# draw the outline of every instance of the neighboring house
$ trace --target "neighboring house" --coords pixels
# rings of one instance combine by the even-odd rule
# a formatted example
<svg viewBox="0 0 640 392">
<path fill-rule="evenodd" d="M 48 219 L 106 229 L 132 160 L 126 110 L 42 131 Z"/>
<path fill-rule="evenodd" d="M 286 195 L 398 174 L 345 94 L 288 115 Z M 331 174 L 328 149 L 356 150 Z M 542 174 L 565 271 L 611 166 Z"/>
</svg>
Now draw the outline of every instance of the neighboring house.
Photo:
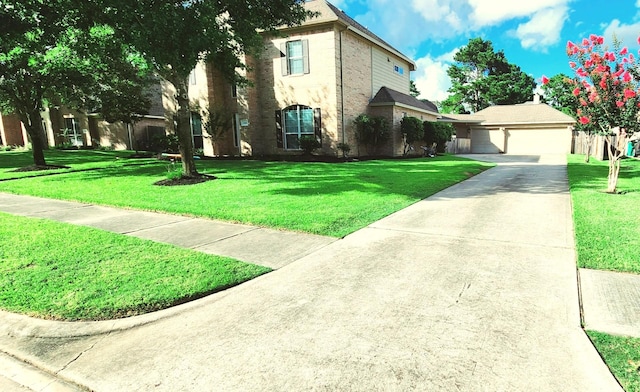
<svg viewBox="0 0 640 392">
<path fill-rule="evenodd" d="M 536 100 L 534 102 L 512 105 L 497 105 L 489 107 L 470 115 L 448 114 L 443 114 L 439 121 L 452 123 L 456 130 L 455 153 L 500 153 L 521 155 L 555 153 L 562 154 L 570 154 L 572 147 L 573 127 L 576 119 Z"/>
<path fill-rule="evenodd" d="M 307 0 L 305 7 L 320 14 L 299 26 L 279 29 L 279 36 L 264 35 L 264 52 L 259 56 L 246 58 L 250 71 L 246 76 L 251 82 L 250 86 L 238 88 L 227 83 L 211 64 L 199 64 L 191 75 L 190 88 L 193 142 L 196 149 L 201 148 L 206 155 L 264 156 L 300 153 L 300 136 L 316 136 L 322 146 L 318 153 L 338 156 L 337 143 L 348 143 L 351 147 L 351 155 L 367 155 L 357 144 L 353 120 L 362 113 L 386 117 L 392 128 L 392 137 L 388 144 L 377 152 L 386 155 L 402 155 L 403 149 L 400 121 L 405 115 L 433 121 L 440 115 L 433 103 L 420 101 L 409 95 L 410 73 L 416 69 L 413 61 L 325 0 Z M 108 124 L 90 116 L 85 121 L 78 113 L 68 112 L 63 118 L 76 118 L 84 144 L 110 145 L 119 148 L 144 148 L 144 143 L 154 135 L 173 131 L 176 106 L 172 91 L 167 84 L 158 84 L 151 115 L 129 128 L 123 125 Z M 227 130 L 223 139 L 214 140 L 203 126 L 207 121 L 207 109 L 226 112 L 229 119 Z M 47 132 L 55 134 L 69 126 L 52 120 Z M 54 137 L 49 137 L 50 144 L 58 144 Z"/>
</svg>

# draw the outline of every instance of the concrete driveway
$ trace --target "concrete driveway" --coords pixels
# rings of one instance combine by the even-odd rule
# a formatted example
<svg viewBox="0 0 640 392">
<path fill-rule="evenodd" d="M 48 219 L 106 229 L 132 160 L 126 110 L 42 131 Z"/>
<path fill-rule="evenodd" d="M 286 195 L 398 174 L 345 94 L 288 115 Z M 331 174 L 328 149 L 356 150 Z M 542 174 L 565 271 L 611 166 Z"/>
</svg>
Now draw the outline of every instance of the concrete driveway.
<svg viewBox="0 0 640 392">
<path fill-rule="evenodd" d="M 580 327 L 570 200 L 567 183 L 565 157 L 472 156 L 476 159 L 500 159 L 500 165 L 356 232 L 274 272 L 237 287 L 171 310 L 170 314 L 151 323 L 112 332 L 75 337 L 73 323 L 59 325 L 55 333 L 16 332 L 0 337 L 0 343 L 33 363 L 97 391 L 289 391 L 312 390 L 387 391 L 611 391 L 621 390 Z"/>
</svg>

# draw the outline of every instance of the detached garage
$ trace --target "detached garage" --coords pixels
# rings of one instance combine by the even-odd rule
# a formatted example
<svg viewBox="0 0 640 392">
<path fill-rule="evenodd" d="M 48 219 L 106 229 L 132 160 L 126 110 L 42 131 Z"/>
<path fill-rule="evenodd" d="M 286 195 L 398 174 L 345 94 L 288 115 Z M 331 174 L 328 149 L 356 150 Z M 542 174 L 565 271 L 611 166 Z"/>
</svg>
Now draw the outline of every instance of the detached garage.
<svg viewBox="0 0 640 392">
<path fill-rule="evenodd" d="M 486 108 L 472 115 L 444 115 L 439 121 L 455 123 L 457 139 L 470 139 L 471 153 L 501 153 L 517 155 L 566 154 L 571 153 L 572 131 L 575 120 L 571 117 L 545 104 L 528 102 L 524 104 L 512 105 L 498 105 Z"/>
</svg>

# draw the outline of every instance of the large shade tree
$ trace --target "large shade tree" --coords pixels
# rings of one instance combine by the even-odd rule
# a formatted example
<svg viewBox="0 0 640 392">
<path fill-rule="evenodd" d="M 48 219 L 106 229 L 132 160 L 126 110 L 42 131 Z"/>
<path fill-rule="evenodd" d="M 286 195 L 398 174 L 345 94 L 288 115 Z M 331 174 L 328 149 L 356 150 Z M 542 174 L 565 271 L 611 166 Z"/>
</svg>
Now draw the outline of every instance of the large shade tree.
<svg viewBox="0 0 640 392">
<path fill-rule="evenodd" d="M 621 158 L 625 155 L 627 138 L 638 130 L 638 123 L 640 112 L 640 68 L 634 55 L 625 47 L 620 48 L 620 43 L 614 40 L 613 48 L 606 47 L 602 36 L 592 35 L 579 43 L 567 42 L 567 53 L 570 59 L 570 67 L 575 71 L 576 77 L 573 93 L 580 104 L 576 112 L 579 123 L 584 126 L 592 125 L 593 131 L 605 136 L 608 148 L 609 167 L 607 192 L 616 193 Z"/>
<path fill-rule="evenodd" d="M 522 71 L 517 65 L 509 63 L 502 51 L 495 51 L 492 43 L 481 38 L 474 38 L 469 40 L 468 44 L 456 52 L 454 59 L 456 63 L 450 66 L 447 72 L 452 82 L 452 87 L 448 90 L 452 94 L 447 101 L 447 106 L 456 112 L 461 112 L 463 107 L 472 112 L 476 112 L 492 105 L 501 104 L 513 104 L 522 103 L 531 99 L 536 84 L 533 78 Z"/>
<path fill-rule="evenodd" d="M 268 34 L 285 25 L 298 25 L 313 14 L 307 11 L 302 0 L 274 0 L 270 1 L 254 0 L 241 1 L 231 0 L 192 0 L 186 1 L 164 0 L 95 0 L 96 8 L 124 39 L 138 49 L 153 64 L 158 75 L 175 87 L 177 104 L 176 129 L 182 161 L 183 176 L 192 177 L 198 175 L 193 157 L 193 145 L 190 126 L 189 75 L 200 61 L 205 61 L 219 70 L 230 82 L 239 83 L 247 82 L 237 71 L 246 68 L 244 60 L 246 54 L 259 54 L 264 44 L 260 32 Z"/>
<path fill-rule="evenodd" d="M 91 22 L 84 15 L 84 2 L 71 0 L 5 0 L 0 3 L 0 109 L 6 112 L 14 112 L 19 116 L 31 141 L 34 164 L 38 166 L 46 166 L 44 151 L 48 146 L 43 128 L 41 112 L 46 104 L 64 104 L 78 109 L 104 112 L 110 119 L 121 119 L 125 113 L 145 112 L 148 102 L 143 92 L 147 76 L 145 63 L 129 46 L 116 39 L 114 30 L 107 26 Z M 118 99 L 124 95 L 128 99 Z"/>
</svg>

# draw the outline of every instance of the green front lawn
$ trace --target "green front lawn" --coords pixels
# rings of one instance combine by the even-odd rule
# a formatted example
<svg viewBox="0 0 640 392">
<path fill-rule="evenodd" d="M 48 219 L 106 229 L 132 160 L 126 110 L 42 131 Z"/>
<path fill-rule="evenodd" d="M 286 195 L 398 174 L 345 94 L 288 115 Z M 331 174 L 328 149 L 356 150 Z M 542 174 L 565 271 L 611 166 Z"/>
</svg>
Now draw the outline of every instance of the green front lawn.
<svg viewBox="0 0 640 392">
<path fill-rule="evenodd" d="M 613 336 L 597 332 L 589 331 L 588 334 L 595 346 L 602 356 L 611 370 L 626 392 L 640 392 L 640 338 L 632 338 Z"/>
<path fill-rule="evenodd" d="M 608 163 L 591 159 L 591 163 L 585 165 L 583 156 L 573 155 L 568 157 L 568 172 L 573 206 L 578 264 L 579 268 L 585 268 L 640 273 L 640 249 L 637 242 L 640 237 L 640 161 L 629 159 L 622 161 L 618 186 L 619 194 L 609 194 L 605 193 L 607 183 Z M 627 392 L 640 392 L 640 339 L 611 336 L 600 332 L 588 331 L 587 333 L 615 376 Z"/>
<path fill-rule="evenodd" d="M 584 164 L 584 156 L 572 155 L 568 159 L 568 170 L 574 214 L 574 223 L 579 267 L 584 268 L 640 273 L 640 249 L 637 244 L 640 237 L 640 161 L 629 159 L 623 160 L 618 185 L 619 194 L 609 194 L 605 192 L 607 185 L 608 162 L 601 162 L 594 159 L 588 164 Z"/>
<path fill-rule="evenodd" d="M 48 165 L 61 166 L 59 169 L 15 172 L 15 169 L 23 168 L 34 164 L 31 151 L 4 151 L 0 152 L 0 181 L 11 179 L 16 179 L 28 177 L 49 175 L 68 172 L 76 171 L 97 169 L 109 167 L 117 167 L 134 164 L 138 164 L 153 161 L 150 159 L 125 159 L 133 153 L 129 151 L 110 151 L 88 150 L 64 150 L 50 149 L 45 152 L 46 159 Z"/>
<path fill-rule="evenodd" d="M 115 206 L 191 215 L 269 227 L 340 237 L 344 236 L 388 215 L 493 166 L 488 163 L 477 162 L 453 156 L 441 156 L 436 158 L 385 160 L 343 163 L 339 164 L 218 160 L 204 160 L 196 162 L 199 172 L 217 176 L 216 180 L 195 185 L 166 187 L 153 185 L 156 181 L 166 178 L 170 166 L 167 162 L 153 161 L 133 166 L 123 165 L 103 167 L 99 170 L 75 172 L 0 182 L 0 191 Z M 0 167 L 7 166 L 8 155 L 0 152 Z"/>
<path fill-rule="evenodd" d="M 225 257 L 216 256 L 95 229 L 46 220 L 14 216 L 0 212 L 0 309 L 45 318 L 71 320 L 99 320 L 131 316 L 165 308 L 230 287 L 270 271 L 268 268 L 245 263 Z"/>
</svg>

